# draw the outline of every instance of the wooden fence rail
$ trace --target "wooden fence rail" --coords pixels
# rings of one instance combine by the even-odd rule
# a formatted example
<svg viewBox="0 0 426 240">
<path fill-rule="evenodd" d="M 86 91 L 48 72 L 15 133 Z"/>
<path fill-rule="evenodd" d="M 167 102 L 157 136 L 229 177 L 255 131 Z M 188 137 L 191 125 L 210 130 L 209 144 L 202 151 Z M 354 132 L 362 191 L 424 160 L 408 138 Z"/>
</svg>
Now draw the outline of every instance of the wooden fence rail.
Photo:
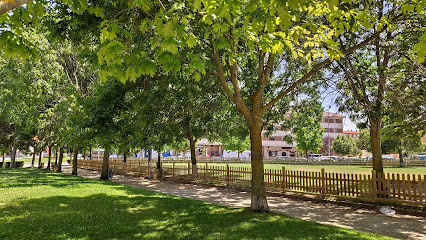
<svg viewBox="0 0 426 240">
<path fill-rule="evenodd" d="M 282 169 L 275 170 L 271 169 L 265 169 L 264 175 L 265 185 L 268 190 L 302 193 L 324 197 L 348 198 L 371 202 L 381 201 L 405 204 L 426 206 L 426 175 L 404 174 L 383 174 L 372 171 L 371 174 L 358 174 L 336 173 L 325 172 L 325 170 L 317 171 L 304 171 L 286 170 L 284 166 Z M 204 164 L 197 164 L 198 180 L 211 183 L 221 183 L 245 187 L 250 187 L 251 177 L 251 169 L 244 167 L 219 166 Z M 129 160 L 125 163 L 121 160 L 110 160 L 110 168 L 119 173 L 133 173 L 147 176 L 149 167 L 147 161 L 139 160 Z M 174 178 L 185 179 L 192 178 L 192 166 L 190 163 L 186 164 L 173 164 L 166 164 L 162 166 L 164 176 Z M 79 167 L 99 170 L 102 166 L 102 161 L 94 160 L 78 160 Z M 155 167 L 151 167 L 153 172 Z"/>
</svg>

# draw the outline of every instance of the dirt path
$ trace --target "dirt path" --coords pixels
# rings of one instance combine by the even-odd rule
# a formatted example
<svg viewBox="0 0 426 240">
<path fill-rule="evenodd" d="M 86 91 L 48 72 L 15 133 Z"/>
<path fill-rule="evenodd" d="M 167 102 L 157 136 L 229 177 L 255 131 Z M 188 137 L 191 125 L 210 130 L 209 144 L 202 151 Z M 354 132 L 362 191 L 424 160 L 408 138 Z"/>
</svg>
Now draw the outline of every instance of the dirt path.
<svg viewBox="0 0 426 240">
<path fill-rule="evenodd" d="M 384 215 L 373 210 L 359 209 L 331 204 L 315 203 L 308 201 L 300 201 L 279 197 L 268 197 L 268 202 L 272 211 L 282 213 L 300 219 L 351 229 L 404 239 L 426 239 L 426 219 L 422 217 L 418 217 L 398 214 L 392 215 Z M 250 193 L 228 188 L 221 188 L 204 186 L 191 184 L 177 183 L 168 181 L 148 180 L 139 177 L 135 177 L 119 175 L 114 175 L 113 182 L 159 192 L 165 193 L 182 197 L 196 199 L 207 202 L 230 206 L 250 207 Z M 98 179 L 100 174 L 96 171 L 78 169 L 78 175 L 87 178 Z M 69 174 L 72 169 L 68 166 L 63 166 L 63 172 Z"/>
</svg>

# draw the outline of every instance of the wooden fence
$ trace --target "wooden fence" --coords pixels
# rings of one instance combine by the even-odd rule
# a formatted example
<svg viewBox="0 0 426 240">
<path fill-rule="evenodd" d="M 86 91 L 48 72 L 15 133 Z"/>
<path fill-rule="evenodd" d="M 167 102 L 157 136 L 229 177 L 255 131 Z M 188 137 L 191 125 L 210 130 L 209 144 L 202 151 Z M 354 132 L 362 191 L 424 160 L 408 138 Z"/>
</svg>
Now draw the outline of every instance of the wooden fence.
<svg viewBox="0 0 426 240">
<path fill-rule="evenodd" d="M 402 174 L 383 174 L 372 171 L 371 174 L 358 174 L 336 173 L 327 172 L 322 168 L 321 171 L 300 171 L 286 170 L 284 166 L 282 169 L 275 170 L 271 169 L 265 169 L 264 175 L 265 185 L 268 190 L 300 193 L 319 196 L 325 198 L 347 198 L 370 202 L 382 201 L 383 202 L 391 202 L 403 204 L 426 206 L 426 175 Z M 210 183 L 221 183 L 245 187 L 250 187 L 251 177 L 251 169 L 243 167 L 219 166 L 210 165 L 207 163 L 197 165 L 198 180 Z M 136 160 L 128 160 L 126 164 L 121 160 L 110 160 L 110 168 L 118 173 L 148 175 L 148 165 L 146 161 Z M 179 164 L 173 163 L 162 166 L 164 176 L 172 178 L 187 179 L 192 178 L 192 166 L 190 163 L 186 164 Z M 79 167 L 99 170 L 102 166 L 102 161 L 92 160 L 78 160 Z M 155 164 L 152 164 L 152 173 L 155 169 Z"/>
<path fill-rule="evenodd" d="M 266 164 L 275 164 L 298 165 L 351 165 L 368 166 L 372 166 L 372 159 L 347 159 L 331 160 L 333 159 L 320 160 L 301 158 L 288 158 L 284 159 L 280 158 L 266 158 L 262 161 Z M 218 158 L 201 158 L 197 159 L 197 163 L 250 163 L 250 159 L 238 158 L 228 158 L 224 159 Z M 404 159 L 404 166 L 426 166 L 426 160 L 412 159 Z M 189 159 L 181 159 L 166 158 L 162 159 L 162 163 L 187 163 L 192 161 Z M 399 159 L 383 159 L 382 161 L 384 166 L 399 166 L 400 164 Z M 129 158 L 135 160 L 141 160 L 134 158 Z"/>
</svg>

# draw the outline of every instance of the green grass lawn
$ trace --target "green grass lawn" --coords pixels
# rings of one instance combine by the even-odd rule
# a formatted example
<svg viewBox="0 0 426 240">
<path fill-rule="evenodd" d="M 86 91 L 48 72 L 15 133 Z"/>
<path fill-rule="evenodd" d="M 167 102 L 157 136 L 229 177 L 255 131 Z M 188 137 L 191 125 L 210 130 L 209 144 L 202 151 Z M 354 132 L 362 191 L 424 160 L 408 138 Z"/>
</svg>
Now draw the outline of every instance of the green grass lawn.
<svg viewBox="0 0 426 240">
<path fill-rule="evenodd" d="M 85 239 L 89 240 L 100 239 L 250 239 L 390 239 L 381 236 L 308 222 L 283 215 L 273 213 L 265 214 L 255 214 L 244 208 L 232 208 L 173 196 L 107 182 L 86 179 L 78 177 L 54 173 L 46 170 L 30 169 L 0 169 L 0 239 Z"/>
<path fill-rule="evenodd" d="M 32 158 L 17 158 L 16 161 L 32 162 Z M 42 160 L 43 163 L 47 163 L 48 162 L 48 158 L 47 157 L 43 157 Z M 55 162 L 55 157 L 53 156 L 52 155 L 51 162 Z M 39 160 L 37 156 L 35 159 L 35 163 L 38 163 Z M 65 157 L 65 155 L 63 161 L 69 160 L 69 157 Z M 6 162 L 10 162 L 9 158 L 8 160 L 7 158 Z"/>
<path fill-rule="evenodd" d="M 322 167 L 327 172 L 346 173 L 371 174 L 372 166 L 353 166 L 345 165 L 347 166 L 337 165 L 295 165 L 273 164 L 264 164 L 265 169 L 282 169 L 283 166 L 287 170 L 310 171 L 316 171 L 320 172 Z M 422 175 L 426 174 L 426 167 L 384 167 L 384 172 L 387 173 L 421 174 Z M 250 164 L 230 163 L 229 166 L 232 167 L 243 167 L 250 168 Z M 226 163 L 209 163 L 208 166 L 226 166 Z M 187 163 L 176 163 L 176 165 L 182 165 L 187 166 Z M 163 166 L 170 166 L 173 164 L 165 163 L 164 162 Z M 205 163 L 201 163 L 200 166 L 205 166 Z"/>
</svg>

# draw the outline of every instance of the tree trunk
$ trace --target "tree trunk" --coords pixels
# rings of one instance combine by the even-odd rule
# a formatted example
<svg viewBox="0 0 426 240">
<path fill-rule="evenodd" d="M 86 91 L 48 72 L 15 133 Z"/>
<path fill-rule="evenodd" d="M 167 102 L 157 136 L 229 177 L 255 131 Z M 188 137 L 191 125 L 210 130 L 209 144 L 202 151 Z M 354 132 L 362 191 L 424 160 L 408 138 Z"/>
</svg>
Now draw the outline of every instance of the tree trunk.
<svg viewBox="0 0 426 240">
<path fill-rule="evenodd" d="M 61 166 L 62 168 L 63 157 L 64 149 L 65 148 L 61 147 L 59 149 L 59 159 L 57 165 L 56 172 L 62 172 Z"/>
<path fill-rule="evenodd" d="M 308 155 L 308 150 L 305 150 L 305 156 L 307 160 L 309 160 Z"/>
<path fill-rule="evenodd" d="M 16 147 L 12 146 L 11 151 L 11 159 L 10 168 L 16 168 L 16 154 L 17 150 Z"/>
<path fill-rule="evenodd" d="M 370 132 L 371 144 L 372 152 L 373 158 L 372 156 L 373 164 L 373 170 L 374 170 L 378 173 L 383 173 L 382 151 L 381 148 L 381 117 L 374 117 L 369 119 L 370 121 Z"/>
<path fill-rule="evenodd" d="M 31 1 L 29 0 L 16 0 L 12 1 L 1 1 L 0 4 L 0 15 L 4 14 L 9 11 L 13 10 L 20 7 L 25 4 Z"/>
<path fill-rule="evenodd" d="M 197 162 L 195 154 L 195 144 L 196 140 L 191 136 L 189 139 L 190 145 L 191 158 L 192 168 L 192 176 L 193 178 L 197 178 L 198 174 L 197 167 Z"/>
<path fill-rule="evenodd" d="M 400 167 L 405 167 L 403 153 L 402 148 L 399 148 L 398 151 L 400 163 Z"/>
<path fill-rule="evenodd" d="M 2 160 L 4 166 L 5 158 L 5 153 L 6 152 L 2 151 Z"/>
<path fill-rule="evenodd" d="M 58 149 L 56 149 L 55 154 L 55 165 L 59 164 L 58 163 Z"/>
<path fill-rule="evenodd" d="M 148 152 L 148 179 L 152 179 L 152 171 L 151 167 L 152 155 L 152 149 L 149 149 Z"/>
<path fill-rule="evenodd" d="M 163 176 L 163 170 L 161 166 L 161 150 L 159 147 L 158 152 L 157 165 L 156 167 L 157 179 L 161 179 Z"/>
<path fill-rule="evenodd" d="M 125 163 L 127 162 L 127 155 L 125 152 L 123 155 L 124 160 L 123 158 L 123 162 Z"/>
<path fill-rule="evenodd" d="M 73 148 L 73 155 L 72 170 L 72 175 L 77 175 L 78 159 L 77 161 L 78 153 L 78 147 L 75 145 Z"/>
<path fill-rule="evenodd" d="M 251 210 L 257 212 L 269 212 L 269 207 L 267 203 L 265 187 L 264 180 L 264 171 L 262 151 L 262 140 L 261 135 L 262 129 L 260 116 L 259 119 L 253 119 L 253 123 L 249 126 L 250 130 L 251 150 L 252 183 L 252 189 Z"/>
<path fill-rule="evenodd" d="M 90 147 L 89 152 L 90 150 L 89 156 L 89 160 L 92 160 L 92 147 Z"/>
<path fill-rule="evenodd" d="M 41 150 L 39 154 L 38 168 L 41 168 L 42 158 L 43 151 Z"/>
<path fill-rule="evenodd" d="M 86 149 L 84 147 L 83 152 L 83 159 L 86 160 Z"/>
<path fill-rule="evenodd" d="M 237 150 L 237 157 L 239 160 L 240 156 L 240 152 L 241 151 Z"/>
<path fill-rule="evenodd" d="M 48 158 L 47 169 L 50 170 L 51 162 L 51 146 L 48 146 Z"/>
<path fill-rule="evenodd" d="M 35 147 L 34 146 L 32 157 L 31 168 L 34 168 L 35 159 L 36 151 Z"/>
<path fill-rule="evenodd" d="M 105 146 L 104 154 L 103 158 L 103 162 L 102 166 L 100 179 L 103 180 L 108 180 L 109 161 L 109 152 L 110 154 L 109 146 Z"/>
</svg>

